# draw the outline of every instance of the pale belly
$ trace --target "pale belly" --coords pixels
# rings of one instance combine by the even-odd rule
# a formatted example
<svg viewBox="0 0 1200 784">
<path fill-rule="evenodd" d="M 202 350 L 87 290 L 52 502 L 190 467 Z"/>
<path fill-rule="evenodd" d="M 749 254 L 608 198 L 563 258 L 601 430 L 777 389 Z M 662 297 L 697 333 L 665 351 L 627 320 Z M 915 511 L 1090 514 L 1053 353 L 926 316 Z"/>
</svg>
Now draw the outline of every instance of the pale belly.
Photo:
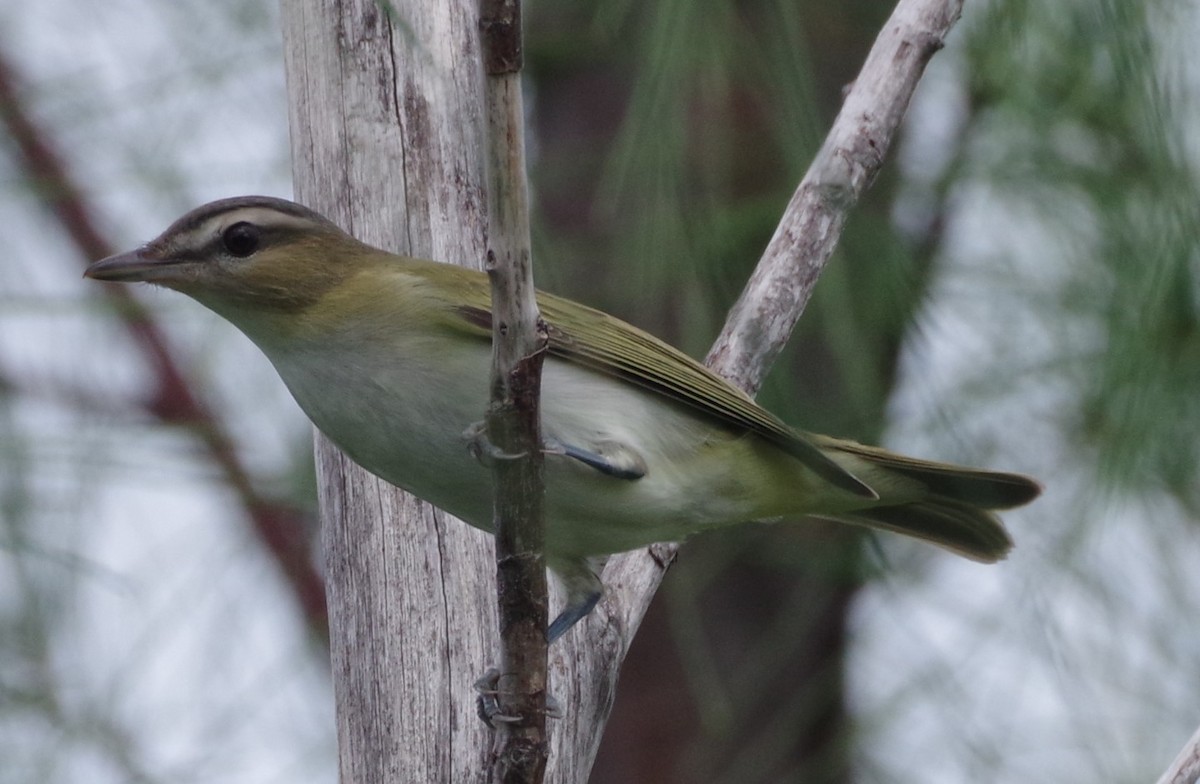
<svg viewBox="0 0 1200 784">
<path fill-rule="evenodd" d="M 679 405 L 612 378 L 549 357 L 543 372 L 542 411 L 543 437 L 586 449 L 592 444 L 614 441 L 642 456 L 648 470 L 639 480 L 616 478 L 562 454 L 546 456 L 547 554 L 573 557 L 621 552 L 658 541 L 675 540 L 704 529 L 798 510 L 804 505 L 802 487 L 813 479 L 799 463 L 754 435 L 730 432 Z M 331 361 L 328 354 L 308 353 L 271 356 L 279 372 L 308 416 L 334 443 L 365 468 L 479 528 L 490 530 L 492 511 L 491 470 L 470 454 L 463 432 L 483 418 L 486 407 L 490 353 L 482 342 L 447 354 L 412 350 L 387 354 L 428 355 L 422 362 L 368 361 L 359 350 Z M 780 487 L 796 489 L 796 500 L 778 501 Z"/>
</svg>

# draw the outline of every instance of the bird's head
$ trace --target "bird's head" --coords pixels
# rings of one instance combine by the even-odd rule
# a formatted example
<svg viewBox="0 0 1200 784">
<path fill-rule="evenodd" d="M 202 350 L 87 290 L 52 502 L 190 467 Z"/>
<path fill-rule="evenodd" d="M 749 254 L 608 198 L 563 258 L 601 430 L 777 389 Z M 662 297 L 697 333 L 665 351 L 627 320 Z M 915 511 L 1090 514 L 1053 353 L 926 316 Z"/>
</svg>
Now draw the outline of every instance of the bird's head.
<svg viewBox="0 0 1200 784">
<path fill-rule="evenodd" d="M 312 210 L 287 200 L 258 196 L 248 196 L 215 201 L 189 212 L 166 229 L 160 236 L 136 250 L 99 260 L 88 267 L 85 276 L 102 281 L 147 282 L 183 292 L 234 321 L 237 313 L 292 313 L 305 310 L 359 269 L 377 251 L 361 243 Z"/>
</svg>

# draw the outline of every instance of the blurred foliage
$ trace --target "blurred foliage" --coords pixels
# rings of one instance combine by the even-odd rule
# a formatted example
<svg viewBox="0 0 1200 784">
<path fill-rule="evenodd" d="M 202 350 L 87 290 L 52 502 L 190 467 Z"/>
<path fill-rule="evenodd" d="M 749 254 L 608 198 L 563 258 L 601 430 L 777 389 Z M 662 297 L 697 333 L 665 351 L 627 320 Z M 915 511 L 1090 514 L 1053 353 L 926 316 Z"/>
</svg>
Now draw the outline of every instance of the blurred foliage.
<svg viewBox="0 0 1200 784">
<path fill-rule="evenodd" d="M 1170 0 L 1050 4 L 1013 0 L 991 5 L 986 17 L 975 21 L 967 50 L 971 63 L 970 98 L 974 115 L 964 176 L 987 182 L 1001 200 L 1068 254 L 1056 267 L 1060 278 L 1034 315 L 1065 337 L 1055 369 L 1080 395 L 1078 410 L 1066 412 L 1073 437 L 1093 455 L 1100 481 L 1118 491 L 1170 491 L 1194 508 L 1198 500 L 1196 466 L 1200 464 L 1200 265 L 1196 244 L 1200 205 L 1196 198 L 1196 165 L 1185 133 L 1195 116 L 1195 74 L 1186 73 L 1182 41 L 1169 34 L 1171 26 L 1196 24 L 1187 4 Z"/>
<path fill-rule="evenodd" d="M 1197 690 L 1175 688 L 1200 653 L 1195 637 L 1179 633 L 1178 619 L 1196 613 L 1196 579 L 1185 566 L 1195 548 L 1200 362 L 1197 326 L 1196 116 L 1195 7 L 1177 0 L 1044 3 L 1006 0 L 969 8 L 947 59 L 956 60 L 958 75 L 939 79 L 938 97 L 958 115 L 923 127 L 945 131 L 933 141 L 910 137 L 906 197 L 938 194 L 948 204 L 933 298 L 941 310 L 923 313 L 917 324 L 931 332 L 948 322 L 956 332 L 940 341 L 954 350 L 950 382 L 921 376 L 907 385 L 936 398 L 929 419 L 953 442 L 963 440 L 1040 476 L 1049 488 L 1045 498 L 1018 518 L 1031 524 L 1017 532 L 1018 550 L 1000 572 L 1001 589 L 983 584 L 976 602 L 948 596 L 938 579 L 926 579 L 911 602 L 887 584 L 867 597 L 872 621 L 898 613 L 907 628 L 922 628 L 921 613 L 945 618 L 973 611 L 983 644 L 944 647 L 945 664 L 958 663 L 962 682 L 1017 715 L 1039 715 L 1034 725 L 989 717 L 983 724 L 966 708 L 900 709 L 904 694 L 953 694 L 945 667 L 892 692 L 898 703 L 881 718 L 900 742 L 867 751 L 866 780 L 1153 780 L 1196 723 Z M 928 652 L 942 634 L 889 637 L 896 657 Z M 902 747 L 921 758 L 902 773 L 890 755 Z M 1021 677 L 992 668 L 1003 661 L 1021 661 Z M 1149 727 L 1171 727 L 1168 738 L 1150 736 Z"/>
</svg>

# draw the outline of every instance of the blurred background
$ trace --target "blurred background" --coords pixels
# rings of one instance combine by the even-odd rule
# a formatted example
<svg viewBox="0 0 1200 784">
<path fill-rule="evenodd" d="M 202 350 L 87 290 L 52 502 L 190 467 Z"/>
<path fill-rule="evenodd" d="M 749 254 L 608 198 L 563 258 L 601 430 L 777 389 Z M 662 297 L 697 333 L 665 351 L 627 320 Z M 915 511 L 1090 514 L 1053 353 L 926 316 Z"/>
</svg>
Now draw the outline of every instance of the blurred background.
<svg viewBox="0 0 1200 784">
<path fill-rule="evenodd" d="M 934 458 L 1031 473 L 1047 486 L 1038 503 L 1005 516 L 1019 546 L 1000 566 L 979 566 L 918 544 L 814 524 L 746 526 L 688 542 L 634 644 L 592 782 L 1144 782 L 1156 779 L 1200 721 L 1200 635 L 1193 624 L 1200 602 L 1200 256 L 1197 243 L 1200 82 L 1195 4 L 1176 0 L 969 1 L 962 20 L 924 78 L 892 158 L 860 207 L 761 400 L 795 425 Z M 112 0 L 0 4 L 0 671 L 0 782 L 335 782 L 336 763 L 308 425 L 264 359 L 231 327 L 183 297 L 147 288 L 126 292 L 79 279 L 85 262 L 150 239 L 187 208 L 242 192 L 291 196 L 286 107 L 277 7 L 260 0 Z M 768 238 L 893 3 L 874 0 L 679 0 L 552 3 L 526 0 L 526 36 L 538 283 L 622 316 L 702 357 Z"/>
</svg>

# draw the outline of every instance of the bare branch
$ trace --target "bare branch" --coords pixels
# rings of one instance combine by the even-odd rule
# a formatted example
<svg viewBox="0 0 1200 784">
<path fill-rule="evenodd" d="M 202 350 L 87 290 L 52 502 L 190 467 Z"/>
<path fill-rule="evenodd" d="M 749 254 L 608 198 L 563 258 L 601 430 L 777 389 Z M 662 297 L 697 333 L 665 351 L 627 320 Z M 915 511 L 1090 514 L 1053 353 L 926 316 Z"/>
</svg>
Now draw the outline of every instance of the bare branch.
<svg viewBox="0 0 1200 784">
<path fill-rule="evenodd" d="M 1169 767 L 1158 780 L 1157 784 L 1194 784 L 1200 780 L 1200 729 L 1197 729 Z"/>
<path fill-rule="evenodd" d="M 541 372 L 547 336 L 536 305 L 532 270 L 527 183 L 524 156 L 523 109 L 520 80 L 521 56 L 520 0 L 480 0 L 481 47 L 486 73 L 484 92 L 487 119 L 488 201 L 488 239 L 487 266 L 492 292 L 493 365 L 486 437 L 501 456 L 493 464 L 495 549 L 501 644 L 501 669 L 497 683 L 497 711 L 507 719 L 497 722 L 492 770 L 493 782 L 542 782 L 546 769 L 547 595 L 544 549 L 544 484 L 539 407 Z"/>
<path fill-rule="evenodd" d="M 756 393 L 772 363 L 785 345 L 839 239 L 848 214 L 880 170 L 925 67 L 961 14 L 962 0 L 901 0 L 876 40 L 827 137 L 792 198 L 753 275 L 734 306 L 706 361 L 709 366 L 752 394 Z"/>
</svg>

